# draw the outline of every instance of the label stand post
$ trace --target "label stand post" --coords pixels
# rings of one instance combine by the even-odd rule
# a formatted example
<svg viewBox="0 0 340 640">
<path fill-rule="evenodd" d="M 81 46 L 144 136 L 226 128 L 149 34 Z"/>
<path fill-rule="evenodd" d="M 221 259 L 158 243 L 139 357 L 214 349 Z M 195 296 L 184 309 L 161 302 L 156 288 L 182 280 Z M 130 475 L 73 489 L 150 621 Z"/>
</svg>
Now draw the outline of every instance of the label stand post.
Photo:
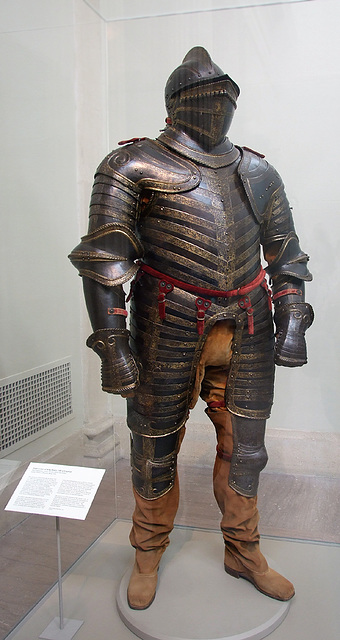
<svg viewBox="0 0 340 640">
<path fill-rule="evenodd" d="M 62 583 L 61 560 L 61 555 L 60 532 L 60 523 L 59 518 L 60 517 L 56 516 L 56 527 L 57 547 L 58 569 L 58 582 L 59 604 L 59 622 L 60 630 L 63 630 L 64 626 L 63 608 L 62 587 Z"/>
<path fill-rule="evenodd" d="M 83 621 L 64 618 L 63 607 L 60 532 L 60 517 L 81 520 L 85 519 L 106 469 L 101 469 L 42 463 L 30 463 L 4 510 L 32 514 L 36 514 L 56 517 L 56 528 L 58 571 L 59 618 L 54 618 L 48 626 L 39 637 L 44 640 L 71 640 L 82 625 Z"/>
<path fill-rule="evenodd" d="M 58 572 L 58 586 L 59 608 L 59 618 L 54 618 L 52 621 L 39 637 L 44 640 L 71 640 L 85 621 L 70 619 L 64 619 L 63 608 L 62 583 L 61 554 L 60 518 L 56 515 L 56 528 L 57 550 Z"/>
</svg>

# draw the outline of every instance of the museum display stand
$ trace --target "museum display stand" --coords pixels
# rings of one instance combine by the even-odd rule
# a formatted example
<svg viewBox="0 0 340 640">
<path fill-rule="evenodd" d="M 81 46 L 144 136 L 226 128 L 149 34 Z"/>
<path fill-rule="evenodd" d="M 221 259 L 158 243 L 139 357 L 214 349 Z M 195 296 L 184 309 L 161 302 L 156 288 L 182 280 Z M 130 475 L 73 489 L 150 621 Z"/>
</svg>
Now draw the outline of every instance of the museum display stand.
<svg viewBox="0 0 340 640">
<path fill-rule="evenodd" d="M 156 597 L 150 608 L 144 611 L 133 610 L 128 606 L 126 594 L 132 567 L 129 567 L 121 580 L 117 594 L 117 604 L 120 617 L 131 631 L 144 640 L 190 640 L 194 639 L 209 640 L 259 640 L 268 635 L 282 623 L 289 611 L 290 602 L 281 602 L 265 597 L 244 580 L 236 580 L 225 573 L 222 560 L 223 544 L 219 533 L 179 528 L 172 533 L 171 545 L 164 556 L 164 563 L 159 572 L 159 584 Z M 269 559 L 271 566 L 275 567 L 275 563 Z"/>
<path fill-rule="evenodd" d="M 112 578 L 116 585 L 116 603 L 119 616 L 129 631 L 144 640 L 259 640 L 271 634 L 284 620 L 289 612 L 290 602 L 280 602 L 264 596 L 245 580 L 237 580 L 225 573 L 223 565 L 223 540 L 219 532 L 178 525 L 171 534 L 171 544 L 161 562 L 156 598 L 148 610 L 138 611 L 129 608 L 127 601 L 127 588 L 132 568 L 131 559 L 133 552 L 128 542 L 128 530 L 125 526 L 125 546 L 129 548 L 130 556 L 121 579 L 117 565 L 113 566 Z M 6 506 L 5 511 L 55 517 L 58 566 L 58 580 L 57 584 L 59 617 L 55 616 L 39 634 L 39 638 L 46 640 L 72 640 L 86 621 L 64 616 L 63 578 L 62 574 L 60 518 L 85 520 L 105 472 L 103 469 L 31 462 Z M 281 572 L 274 559 L 268 559 L 271 566 Z M 69 610 L 69 595 L 65 603 Z M 112 526 L 113 533 L 115 529 L 115 520 Z"/>
</svg>

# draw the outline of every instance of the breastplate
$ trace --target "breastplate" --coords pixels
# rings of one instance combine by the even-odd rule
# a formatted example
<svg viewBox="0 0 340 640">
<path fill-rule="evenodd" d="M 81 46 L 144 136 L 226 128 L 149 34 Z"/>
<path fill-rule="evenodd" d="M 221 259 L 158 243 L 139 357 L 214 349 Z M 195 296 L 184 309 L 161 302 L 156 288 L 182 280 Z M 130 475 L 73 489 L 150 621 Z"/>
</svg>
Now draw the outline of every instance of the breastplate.
<svg viewBox="0 0 340 640">
<path fill-rule="evenodd" d="M 150 198 L 149 204 L 143 209 L 138 226 L 138 234 L 144 248 L 144 262 L 164 274 L 193 285 L 210 289 L 228 290 L 236 288 L 252 280 L 258 271 L 260 264 L 260 228 L 254 217 L 237 173 L 238 159 L 229 166 L 214 168 L 198 165 L 201 176 L 201 182 L 195 189 L 182 193 L 149 193 L 146 199 Z"/>
</svg>

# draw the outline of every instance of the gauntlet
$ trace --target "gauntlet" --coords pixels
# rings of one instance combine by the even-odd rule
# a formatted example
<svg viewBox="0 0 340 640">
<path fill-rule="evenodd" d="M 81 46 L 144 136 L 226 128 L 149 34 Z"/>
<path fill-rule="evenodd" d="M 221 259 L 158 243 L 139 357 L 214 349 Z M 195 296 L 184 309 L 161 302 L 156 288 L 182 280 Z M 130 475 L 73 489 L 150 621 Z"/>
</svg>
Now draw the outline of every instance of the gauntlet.
<svg viewBox="0 0 340 640">
<path fill-rule="evenodd" d="M 308 257 L 300 248 L 298 239 L 295 232 L 290 232 L 283 241 L 273 260 L 270 256 L 270 247 L 267 247 L 266 255 L 269 265 L 266 270 L 271 279 L 275 309 L 274 320 L 276 328 L 275 363 L 282 366 L 293 367 L 301 366 L 307 363 L 307 354 L 305 338 L 305 331 L 312 325 L 314 314 L 311 305 L 305 302 L 305 282 L 313 279 L 307 267 Z"/>
<path fill-rule="evenodd" d="M 282 366 L 293 367 L 301 366 L 307 363 L 307 353 L 305 337 L 305 332 L 312 324 L 314 317 L 313 309 L 310 304 L 303 302 L 290 302 L 283 305 L 276 309 L 274 316 L 274 320 L 276 328 L 275 363 Z"/>
<path fill-rule="evenodd" d="M 115 328 L 113 329 L 99 329 L 89 336 L 86 343 L 89 348 L 93 349 L 100 357 L 102 362 L 101 367 L 102 389 L 108 393 L 119 394 L 133 390 L 139 386 L 139 373 L 137 365 L 131 353 L 128 342 L 129 334 L 129 330 Z"/>
</svg>

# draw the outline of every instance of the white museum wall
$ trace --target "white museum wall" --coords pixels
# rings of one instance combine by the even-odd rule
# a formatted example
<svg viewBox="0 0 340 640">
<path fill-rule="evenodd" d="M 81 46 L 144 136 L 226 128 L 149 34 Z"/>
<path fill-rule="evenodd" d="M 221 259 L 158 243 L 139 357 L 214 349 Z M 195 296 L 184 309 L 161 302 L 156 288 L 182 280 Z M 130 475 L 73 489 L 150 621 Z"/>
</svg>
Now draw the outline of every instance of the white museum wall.
<svg viewBox="0 0 340 640">
<path fill-rule="evenodd" d="M 200 13 L 112 21 L 107 23 L 108 47 L 109 129 L 110 149 L 116 147 L 119 140 L 140 136 L 157 137 L 166 116 L 162 92 L 167 77 L 191 47 L 199 44 L 206 47 L 214 59 L 242 88 L 230 136 L 233 142 L 250 147 L 263 153 L 282 175 L 290 202 L 293 207 L 296 227 L 302 248 L 311 255 L 310 268 L 314 275 L 314 282 L 307 285 L 307 299 L 315 308 L 317 318 L 307 334 L 309 365 L 295 370 L 277 367 L 275 400 L 272 416 L 268 423 L 268 447 L 279 467 L 314 472 L 320 462 L 323 472 L 336 472 L 340 432 L 338 419 L 336 385 L 339 378 L 339 344 L 335 330 L 338 305 L 339 265 L 338 237 L 339 233 L 336 151 L 339 129 L 338 107 L 340 95 L 339 71 L 340 47 L 338 32 L 340 6 L 337 0 L 313 0 L 304 2 Z M 213 438 L 201 403 L 191 414 L 186 437 L 188 454 L 197 448 L 196 458 L 202 463 L 207 439 Z M 148 3 L 148 10 L 152 6 L 156 14 L 158 3 Z"/>
<path fill-rule="evenodd" d="M 95 163 L 106 150 L 106 109 L 101 100 L 97 85 L 104 86 L 102 75 L 102 22 L 82 1 L 56 0 L 14 0 L 10 2 L 0 0 L 0 42 L 2 63 L 1 76 L 2 116 L 0 121 L 2 145 L 1 166 L 2 215 L 1 254 L 1 327 L 2 343 L 0 367 L 0 378 L 19 377 L 62 359 L 71 362 L 73 414 L 69 420 L 51 431 L 13 451 L 7 457 L 20 461 L 30 460 L 82 429 L 84 420 L 83 400 L 98 394 L 96 383 L 90 393 L 82 388 L 84 349 L 80 328 L 86 323 L 79 276 L 66 257 L 79 240 L 80 232 L 84 232 L 84 224 L 80 221 L 87 161 L 92 165 L 87 181 L 91 185 Z M 91 55 L 91 64 L 86 67 L 86 83 L 81 73 L 79 59 L 90 45 L 97 58 Z M 94 95 L 83 109 L 80 98 L 90 94 L 89 87 Z M 97 135 L 93 142 L 93 131 L 86 120 L 88 116 Z M 86 206 L 83 221 L 88 216 Z M 99 59 L 99 68 L 93 68 Z"/>
<path fill-rule="evenodd" d="M 71 240 L 70 249 L 79 244 L 80 236 L 87 233 L 89 204 L 92 188 L 95 169 L 107 153 L 108 144 L 107 75 L 107 55 L 106 24 L 81 0 L 74 0 L 76 73 L 75 84 L 76 108 L 76 159 L 79 226 Z M 73 267 L 71 267 L 80 296 L 80 324 L 81 356 L 81 370 L 83 386 L 82 398 L 84 415 L 85 452 L 92 457 L 105 454 L 114 447 L 113 423 L 113 397 L 102 392 L 100 374 L 100 361 L 97 355 L 85 346 L 86 340 L 92 331 L 85 306 L 81 280 Z M 118 403 L 124 404 L 123 399 L 117 398 Z"/>
</svg>

